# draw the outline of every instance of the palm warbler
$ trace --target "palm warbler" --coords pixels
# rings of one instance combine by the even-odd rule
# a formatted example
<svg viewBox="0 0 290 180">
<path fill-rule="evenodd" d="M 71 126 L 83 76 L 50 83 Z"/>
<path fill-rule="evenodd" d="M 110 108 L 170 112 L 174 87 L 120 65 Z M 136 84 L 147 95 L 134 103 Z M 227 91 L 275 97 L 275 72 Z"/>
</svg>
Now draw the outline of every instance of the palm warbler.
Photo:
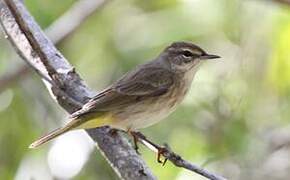
<svg viewBox="0 0 290 180">
<path fill-rule="evenodd" d="M 219 58 L 219 56 L 208 54 L 198 46 L 188 42 L 174 42 L 163 51 L 157 58 L 145 64 L 138 66 L 133 70 L 127 73 L 117 81 L 101 92 L 94 97 L 79 110 L 71 115 L 70 120 L 65 126 L 55 130 L 47 135 L 40 138 L 29 146 L 34 148 L 70 130 L 79 129 L 88 129 L 103 126 L 110 126 L 114 128 L 132 132 L 149 126 L 158 122 L 163 119 L 176 109 L 177 105 L 183 100 L 192 82 L 194 76 L 203 60 L 210 59 Z"/>
</svg>

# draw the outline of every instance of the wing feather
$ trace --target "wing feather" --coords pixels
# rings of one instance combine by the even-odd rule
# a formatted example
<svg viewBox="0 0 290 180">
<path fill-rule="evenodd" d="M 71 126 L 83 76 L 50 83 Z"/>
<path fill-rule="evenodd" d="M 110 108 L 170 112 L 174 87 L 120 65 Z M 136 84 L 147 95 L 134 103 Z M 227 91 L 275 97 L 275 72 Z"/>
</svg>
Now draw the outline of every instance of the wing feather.
<svg viewBox="0 0 290 180">
<path fill-rule="evenodd" d="M 155 67 L 143 67 L 128 73 L 124 75 L 121 79 L 117 81 L 110 87 L 98 94 L 85 104 L 82 109 L 76 112 L 71 115 L 72 118 L 77 118 L 86 114 L 95 112 L 108 111 L 112 109 L 119 108 L 123 106 L 127 106 L 131 104 L 136 102 L 136 98 L 141 97 L 147 98 L 145 97 L 159 96 L 167 92 L 173 83 L 173 74 L 168 70 Z"/>
</svg>

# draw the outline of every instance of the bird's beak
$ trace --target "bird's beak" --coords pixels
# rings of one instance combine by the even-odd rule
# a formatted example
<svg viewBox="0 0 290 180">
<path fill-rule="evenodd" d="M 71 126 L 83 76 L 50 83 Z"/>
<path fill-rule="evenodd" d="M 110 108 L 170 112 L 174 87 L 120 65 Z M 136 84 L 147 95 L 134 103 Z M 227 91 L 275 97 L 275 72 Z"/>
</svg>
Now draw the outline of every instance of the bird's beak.
<svg viewBox="0 0 290 180">
<path fill-rule="evenodd" d="M 203 55 L 202 56 L 201 54 L 200 59 L 204 60 L 211 59 L 221 58 L 221 57 L 217 55 L 205 54 Z"/>
</svg>

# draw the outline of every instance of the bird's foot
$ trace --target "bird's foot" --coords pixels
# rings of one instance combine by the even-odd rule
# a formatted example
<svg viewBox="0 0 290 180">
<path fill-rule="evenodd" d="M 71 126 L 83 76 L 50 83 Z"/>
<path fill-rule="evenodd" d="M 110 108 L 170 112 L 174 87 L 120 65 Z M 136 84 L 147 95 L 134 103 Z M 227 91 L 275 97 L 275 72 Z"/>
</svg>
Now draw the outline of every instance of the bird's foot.
<svg viewBox="0 0 290 180">
<path fill-rule="evenodd" d="M 155 147 L 157 150 L 157 162 L 162 164 L 163 167 L 166 163 L 168 159 L 169 158 L 166 158 L 165 154 L 169 152 L 169 148 L 165 143 L 165 146 L 161 147 L 163 146 L 155 146 Z M 164 159 L 163 162 L 161 159 L 163 158 L 161 158 L 163 155 Z"/>
<path fill-rule="evenodd" d="M 157 162 L 162 164 L 164 166 L 166 163 L 168 159 L 166 157 L 166 153 L 167 155 L 170 151 L 170 149 L 168 145 L 166 143 L 164 146 L 160 146 L 147 139 L 142 133 L 133 131 L 129 131 L 130 134 L 133 138 L 134 142 L 134 146 L 137 153 L 140 154 L 138 150 L 138 148 L 139 148 L 137 143 L 140 142 L 144 144 L 146 146 L 152 149 L 157 152 Z M 162 162 L 161 158 L 163 155 L 164 159 Z"/>
<path fill-rule="evenodd" d="M 143 144 L 156 152 L 157 152 L 157 162 L 162 164 L 164 166 L 166 163 L 168 159 L 167 156 L 169 152 L 170 154 L 170 149 L 168 145 L 166 144 L 163 145 L 165 146 L 160 146 L 147 139 L 142 133 L 134 131 L 128 131 L 129 134 L 133 137 L 134 147 L 137 153 L 140 154 L 139 150 L 138 152 L 139 147 L 138 146 L 138 142 L 144 143 Z M 164 159 L 165 160 L 161 160 L 163 155 Z"/>
<path fill-rule="evenodd" d="M 139 149 L 138 142 L 140 137 L 142 136 L 143 138 L 143 135 L 139 132 L 132 131 L 128 131 L 128 132 L 133 138 L 134 148 L 136 152 L 136 153 L 140 155 L 141 153 L 140 154 Z"/>
</svg>

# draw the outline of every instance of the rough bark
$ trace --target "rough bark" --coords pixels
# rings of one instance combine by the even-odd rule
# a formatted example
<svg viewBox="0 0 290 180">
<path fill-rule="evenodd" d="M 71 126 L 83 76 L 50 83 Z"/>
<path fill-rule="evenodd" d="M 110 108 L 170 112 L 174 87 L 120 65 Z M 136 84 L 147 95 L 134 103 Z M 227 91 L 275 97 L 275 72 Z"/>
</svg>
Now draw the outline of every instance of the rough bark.
<svg viewBox="0 0 290 180">
<path fill-rule="evenodd" d="M 3 29 L 9 40 L 23 60 L 25 60 L 43 79 L 57 102 L 67 111 L 71 113 L 80 108 L 91 96 L 93 94 L 88 88 L 79 76 L 74 69 L 58 50 L 54 46 L 52 42 L 45 35 L 24 6 L 20 0 L 0 0 L 0 19 Z M 141 179 L 147 180 L 156 179 L 144 162 L 136 153 L 134 149 L 130 145 L 127 140 L 118 133 L 113 135 L 109 133 L 109 128 L 105 127 L 87 131 L 89 134 L 96 143 L 99 149 L 120 178 L 128 180 Z"/>
</svg>

